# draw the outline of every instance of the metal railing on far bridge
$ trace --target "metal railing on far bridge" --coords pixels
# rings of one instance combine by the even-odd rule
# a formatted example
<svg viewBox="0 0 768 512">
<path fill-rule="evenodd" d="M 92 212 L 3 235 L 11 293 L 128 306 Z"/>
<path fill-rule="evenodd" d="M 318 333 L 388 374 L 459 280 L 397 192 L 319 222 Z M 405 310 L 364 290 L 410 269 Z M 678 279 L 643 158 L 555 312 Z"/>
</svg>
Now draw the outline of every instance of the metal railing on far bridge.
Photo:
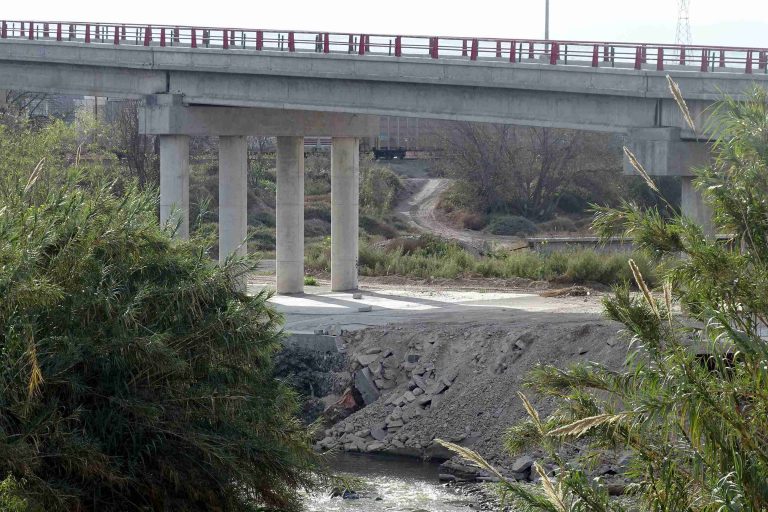
<svg viewBox="0 0 768 512">
<path fill-rule="evenodd" d="M 0 39 L 56 41 L 62 43 L 126 45 L 152 47 L 183 47 L 197 49 L 271 51 L 389 57 L 393 58 L 460 59 L 471 61 L 502 61 L 512 63 L 547 63 L 551 65 L 606 67 L 661 71 L 669 69 L 706 72 L 768 73 L 768 49 L 762 48 L 589 41 L 579 41 L 395 35 L 249 29 L 107 23 L 10 21 L 1 21 Z"/>
</svg>

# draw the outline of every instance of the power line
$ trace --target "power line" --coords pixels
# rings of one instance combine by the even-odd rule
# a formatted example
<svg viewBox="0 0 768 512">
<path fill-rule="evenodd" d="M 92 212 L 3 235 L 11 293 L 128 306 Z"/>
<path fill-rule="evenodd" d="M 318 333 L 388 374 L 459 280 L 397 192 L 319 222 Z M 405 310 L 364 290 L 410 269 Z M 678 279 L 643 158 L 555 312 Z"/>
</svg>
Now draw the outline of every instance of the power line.
<svg viewBox="0 0 768 512">
<path fill-rule="evenodd" d="M 678 0 L 678 17 L 676 33 L 676 43 L 683 45 L 690 45 L 692 41 L 690 22 L 690 0 Z"/>
</svg>

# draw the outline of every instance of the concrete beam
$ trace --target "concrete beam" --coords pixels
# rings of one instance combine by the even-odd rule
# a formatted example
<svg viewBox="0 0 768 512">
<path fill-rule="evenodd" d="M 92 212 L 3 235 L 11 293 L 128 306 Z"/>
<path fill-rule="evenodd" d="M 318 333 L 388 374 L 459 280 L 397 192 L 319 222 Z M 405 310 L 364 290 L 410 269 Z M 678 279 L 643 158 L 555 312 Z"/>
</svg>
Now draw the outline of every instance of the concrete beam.
<svg viewBox="0 0 768 512">
<path fill-rule="evenodd" d="M 643 166 L 652 175 L 667 176 L 692 176 L 694 168 L 704 166 L 710 162 L 711 156 L 709 144 L 702 142 L 681 140 L 681 130 L 677 128 L 648 128 L 632 130 L 628 136 L 627 145 Z M 624 173 L 629 174 L 637 174 L 625 156 L 624 159 Z"/>
<path fill-rule="evenodd" d="M 160 224 L 165 225 L 178 226 L 175 235 L 181 239 L 188 239 L 189 235 L 189 144 L 188 137 L 183 135 L 165 135 L 159 137 L 160 153 Z"/>
<path fill-rule="evenodd" d="M 331 291 L 353 290 L 358 288 L 359 226 L 359 138 L 333 138 L 331 154 Z"/>
<path fill-rule="evenodd" d="M 193 106 L 183 105 L 181 95 L 164 94 L 147 97 L 146 105 L 140 112 L 139 124 L 141 133 L 149 135 L 180 134 L 196 136 L 290 136 L 371 137 L 379 136 L 379 116 L 303 110 L 209 106 Z"/>
<path fill-rule="evenodd" d="M 277 144 L 276 237 L 276 284 L 277 294 L 303 293 L 304 279 L 304 146 L 302 137 L 277 137 Z"/>
<path fill-rule="evenodd" d="M 219 137 L 219 260 L 223 262 L 232 255 L 239 256 L 245 256 L 247 252 L 247 146 L 245 137 L 236 136 L 232 137 Z"/>
</svg>

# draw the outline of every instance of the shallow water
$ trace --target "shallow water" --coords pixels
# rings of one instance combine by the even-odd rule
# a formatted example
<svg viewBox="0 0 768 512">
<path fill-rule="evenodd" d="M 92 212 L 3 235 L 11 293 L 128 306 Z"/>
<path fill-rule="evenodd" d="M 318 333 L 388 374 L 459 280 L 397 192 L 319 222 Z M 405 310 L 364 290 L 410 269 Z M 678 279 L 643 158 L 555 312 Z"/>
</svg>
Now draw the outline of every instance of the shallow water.
<svg viewBox="0 0 768 512">
<path fill-rule="evenodd" d="M 306 502 L 306 510 L 313 512 L 328 511 L 368 511 L 375 512 L 384 511 L 413 512 L 417 511 L 440 512 L 467 512 L 476 507 L 476 500 L 463 495 L 438 481 L 438 466 L 433 463 L 424 463 L 406 458 L 338 453 L 329 462 L 334 472 L 339 475 L 354 477 L 362 481 L 361 487 L 356 490 L 360 498 L 355 500 L 343 499 L 320 492 L 308 496 Z"/>
</svg>

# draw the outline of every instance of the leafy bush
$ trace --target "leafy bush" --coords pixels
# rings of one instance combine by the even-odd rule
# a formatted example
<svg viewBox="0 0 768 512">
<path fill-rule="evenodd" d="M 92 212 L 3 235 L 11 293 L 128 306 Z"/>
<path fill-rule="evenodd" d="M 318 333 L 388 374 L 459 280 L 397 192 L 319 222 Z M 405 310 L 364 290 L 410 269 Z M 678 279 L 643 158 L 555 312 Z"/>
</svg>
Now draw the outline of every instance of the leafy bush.
<svg viewBox="0 0 768 512">
<path fill-rule="evenodd" d="M 305 204 L 304 211 L 304 216 L 305 220 L 312 219 L 319 219 L 327 222 L 331 222 L 331 208 L 330 203 L 321 201 L 312 201 Z"/>
<path fill-rule="evenodd" d="M 392 210 L 399 195 L 403 189 L 403 186 L 398 175 L 386 167 L 379 165 L 366 165 L 361 168 L 360 177 L 360 193 L 359 200 L 361 209 L 365 212 L 378 215 L 383 214 Z"/>
<path fill-rule="evenodd" d="M 305 276 L 304 279 L 304 285 L 307 286 L 317 286 L 318 284 L 316 278 L 313 276 Z"/>
<path fill-rule="evenodd" d="M 255 211 L 248 214 L 248 226 L 262 225 L 268 227 L 274 228 L 276 224 L 275 214 L 271 212 L 267 211 Z"/>
<path fill-rule="evenodd" d="M 534 234 L 538 232 L 538 227 L 531 221 L 524 217 L 509 215 L 504 216 L 498 216 L 492 217 L 487 230 L 496 235 L 511 236 L 524 236 Z"/>
<path fill-rule="evenodd" d="M 304 231 L 305 237 L 310 238 L 329 236 L 331 232 L 331 227 L 330 222 L 320 219 L 314 218 L 312 219 L 305 220 L 304 225 Z"/>
<path fill-rule="evenodd" d="M 368 235 L 381 236 L 385 238 L 394 238 L 398 233 L 396 229 L 388 223 L 386 222 L 366 214 L 362 214 L 359 218 L 359 225 Z"/>
<path fill-rule="evenodd" d="M 19 150 L 25 143 L 34 148 L 42 135 L 0 133 L 4 159 L 0 187 L 0 420 L 0 475 L 9 475 L 19 484 L 14 496 L 46 511 L 159 510 L 257 510 L 260 506 L 298 508 L 297 488 L 310 484 L 314 459 L 306 432 L 293 415 L 297 407 L 293 392 L 272 377 L 272 355 L 280 348 L 279 317 L 267 304 L 268 294 L 248 296 L 239 291 L 243 277 L 256 266 L 254 261 L 233 259 L 220 267 L 208 258 L 202 241 L 178 242 L 157 225 L 157 196 L 126 183 L 120 195 L 82 168 L 69 168 L 50 157 L 56 167 L 39 166 L 30 174 L 30 159 L 37 155 Z"/>
</svg>

